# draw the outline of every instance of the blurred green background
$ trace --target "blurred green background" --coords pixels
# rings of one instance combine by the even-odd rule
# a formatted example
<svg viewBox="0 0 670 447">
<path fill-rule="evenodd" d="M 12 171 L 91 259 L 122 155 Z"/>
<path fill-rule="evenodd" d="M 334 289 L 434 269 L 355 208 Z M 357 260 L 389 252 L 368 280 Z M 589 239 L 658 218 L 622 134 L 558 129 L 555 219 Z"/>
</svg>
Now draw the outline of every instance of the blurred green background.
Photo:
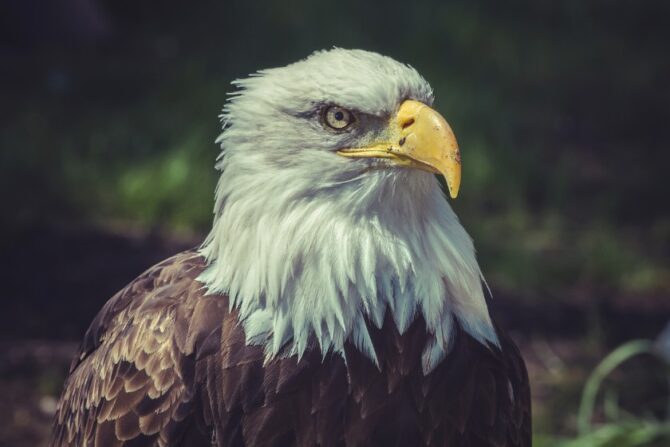
<svg viewBox="0 0 670 447">
<path fill-rule="evenodd" d="M 0 296 L 0 388 L 10 397 L 0 404 L 0 446 L 41 444 L 73 347 L 102 303 L 153 261 L 200 242 L 211 222 L 219 114 L 232 80 L 262 68 L 284 65 L 331 46 L 363 48 L 386 54 L 416 67 L 436 89 L 436 106 L 455 128 L 464 157 L 462 192 L 454 206 L 476 242 L 481 263 L 494 293 L 494 312 L 515 337 L 526 357 L 533 383 L 536 445 L 553 445 L 571 439 L 590 445 L 668 445 L 667 365 L 654 354 L 637 355 L 604 381 L 610 392 L 598 393 L 591 429 L 614 427 L 599 440 L 577 438 L 577 409 L 585 381 L 600 359 L 616 346 L 633 338 L 655 339 L 670 319 L 670 209 L 666 181 L 670 160 L 670 56 L 670 3 L 663 1 L 514 0 L 510 1 L 317 2 L 302 0 L 272 2 L 80 0 L 0 1 L 0 198 L 3 205 L 0 242 L 3 289 Z"/>
</svg>

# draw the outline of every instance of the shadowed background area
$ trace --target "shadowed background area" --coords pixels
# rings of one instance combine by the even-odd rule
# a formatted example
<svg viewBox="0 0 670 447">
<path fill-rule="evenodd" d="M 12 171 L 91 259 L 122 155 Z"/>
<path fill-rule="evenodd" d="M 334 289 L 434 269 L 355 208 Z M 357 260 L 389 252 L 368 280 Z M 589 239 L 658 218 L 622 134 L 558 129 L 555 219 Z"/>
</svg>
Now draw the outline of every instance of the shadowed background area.
<svg viewBox="0 0 670 447">
<path fill-rule="evenodd" d="M 315 2 L 300 0 L 271 2 L 83 0 L 0 2 L 0 231 L 0 395 L 0 446 L 42 445 L 72 352 L 96 312 L 111 295 L 155 261 L 200 242 L 211 224 L 219 114 L 232 80 L 262 68 L 286 64 L 329 46 L 364 48 L 386 54 L 416 67 L 435 88 L 437 109 L 448 119 L 458 136 L 463 156 L 463 184 L 454 206 L 479 249 L 479 259 L 493 292 L 494 313 L 520 345 L 527 361 L 533 387 L 536 445 L 554 445 L 572 438 L 574 445 L 663 445 L 669 437 L 667 367 L 657 354 L 636 356 L 608 376 L 596 400 L 591 425 L 577 436 L 577 413 L 584 383 L 600 360 L 617 345 L 636 338 L 656 339 L 670 319 L 670 211 L 666 181 L 670 152 L 667 121 L 670 117 L 669 3 L 660 1 L 513 1 Z M 619 431 L 606 444 L 583 440 L 601 427 Z"/>
</svg>

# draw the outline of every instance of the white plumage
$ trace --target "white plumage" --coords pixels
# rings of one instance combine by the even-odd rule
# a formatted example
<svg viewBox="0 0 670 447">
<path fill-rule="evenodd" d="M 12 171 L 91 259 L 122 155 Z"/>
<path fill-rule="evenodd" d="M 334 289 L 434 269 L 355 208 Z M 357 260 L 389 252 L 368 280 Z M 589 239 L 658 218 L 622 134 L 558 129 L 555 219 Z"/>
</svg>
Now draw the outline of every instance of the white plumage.
<svg viewBox="0 0 670 447">
<path fill-rule="evenodd" d="M 423 371 L 428 374 L 448 352 L 455 317 L 466 331 L 482 343 L 499 344 L 489 316 L 482 287 L 482 277 L 471 240 L 447 202 L 434 175 L 423 171 L 392 167 L 383 160 L 341 158 L 334 152 L 340 148 L 366 145 L 382 139 L 389 119 L 406 98 L 432 104 L 432 88 L 414 69 L 389 58 L 367 51 L 335 49 L 318 53 L 289 66 L 261 71 L 235 83 L 239 88 L 223 110 L 224 131 L 218 139 L 223 149 L 217 168 L 223 171 L 218 185 L 214 226 L 201 250 L 210 265 L 200 278 L 211 293 L 229 293 L 231 305 L 237 308 L 249 343 L 264 345 L 267 359 L 280 355 L 302 355 L 313 335 L 323 352 L 341 352 L 347 339 L 376 362 L 364 319 L 380 327 L 386 312 L 390 312 L 402 333 L 419 313 L 425 318 L 431 336 L 423 354 Z M 318 110 L 328 103 L 356 111 L 360 124 L 347 133 L 330 132 L 322 125 Z"/>
</svg>

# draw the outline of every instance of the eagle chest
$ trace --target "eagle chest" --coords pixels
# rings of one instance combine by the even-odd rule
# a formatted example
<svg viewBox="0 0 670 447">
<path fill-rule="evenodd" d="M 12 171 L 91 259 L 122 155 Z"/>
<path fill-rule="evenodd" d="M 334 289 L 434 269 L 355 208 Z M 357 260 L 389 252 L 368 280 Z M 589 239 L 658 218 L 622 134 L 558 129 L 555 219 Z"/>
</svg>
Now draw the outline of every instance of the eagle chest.
<svg viewBox="0 0 670 447">
<path fill-rule="evenodd" d="M 453 441 L 465 437 L 481 423 L 488 429 L 496 427 L 498 399 L 510 401 L 509 385 L 502 377 L 498 378 L 471 355 L 464 357 L 471 348 L 456 342 L 449 359 L 429 375 L 424 375 L 421 366 L 421 351 L 427 340 L 423 321 L 416 321 L 405 334 L 400 335 L 391 321 L 387 321 L 382 328 L 373 330 L 373 339 L 379 356 L 379 367 L 352 346 L 345 347 L 345 360 L 340 355 L 328 354 L 323 357 L 317 347 L 309 349 L 299 361 L 295 356 L 275 359 L 264 365 L 262 347 L 244 345 L 244 337 L 239 325 L 229 326 L 230 332 L 223 334 L 224 345 L 218 354 L 207 358 L 198 368 L 203 377 L 204 423 L 212 431 L 216 444 L 226 446 L 331 446 L 365 446 L 462 445 Z M 475 400 L 485 400 L 476 404 L 480 422 L 470 417 Z M 500 436 L 505 437 L 502 426 Z"/>
<path fill-rule="evenodd" d="M 485 346 L 457 327 L 447 356 L 427 375 L 423 373 L 422 354 L 429 337 L 424 321 L 420 317 L 401 335 L 389 315 L 380 329 L 370 324 L 370 338 L 378 361 L 377 365 L 353 345 L 345 342 L 343 352 L 322 354 L 317 342 L 308 347 L 302 356 L 277 356 L 268 362 L 262 346 L 248 344 L 236 310 L 231 311 L 225 295 L 204 295 L 200 284 L 193 280 L 201 270 L 199 259 L 187 253 L 150 269 L 109 301 L 93 322 L 77 356 L 56 413 L 51 446 L 217 446 L 221 447 L 404 446 L 530 446 L 530 399 L 527 373 L 517 348 L 502 331 L 500 349 Z"/>
</svg>

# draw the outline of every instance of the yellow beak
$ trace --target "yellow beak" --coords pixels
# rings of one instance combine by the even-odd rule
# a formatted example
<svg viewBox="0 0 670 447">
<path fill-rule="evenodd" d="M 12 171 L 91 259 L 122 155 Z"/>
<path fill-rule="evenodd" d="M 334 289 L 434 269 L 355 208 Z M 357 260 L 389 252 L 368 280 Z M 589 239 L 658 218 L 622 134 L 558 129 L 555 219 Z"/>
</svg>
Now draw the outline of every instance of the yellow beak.
<svg viewBox="0 0 670 447">
<path fill-rule="evenodd" d="M 390 121 L 386 141 L 368 147 L 341 149 L 337 153 L 342 156 L 352 158 L 384 158 L 399 166 L 415 168 L 443 175 L 447 183 L 451 198 L 457 198 L 461 179 L 461 160 L 459 148 L 454 134 L 451 128 L 444 118 L 437 112 L 423 103 L 413 100 L 406 100 L 401 105 L 397 113 Z"/>
</svg>

